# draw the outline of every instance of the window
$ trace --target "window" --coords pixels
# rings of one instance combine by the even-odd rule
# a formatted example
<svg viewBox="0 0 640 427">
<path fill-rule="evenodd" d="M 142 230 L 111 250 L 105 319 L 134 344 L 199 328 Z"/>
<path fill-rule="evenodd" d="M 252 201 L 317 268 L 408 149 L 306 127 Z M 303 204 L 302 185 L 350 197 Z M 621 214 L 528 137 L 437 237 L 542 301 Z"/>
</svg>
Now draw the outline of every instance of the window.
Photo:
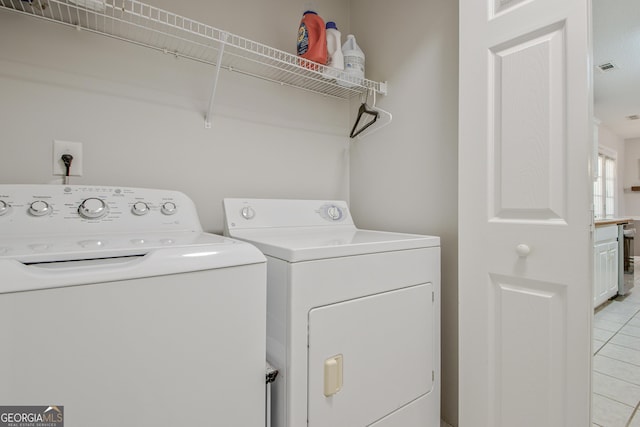
<svg viewBox="0 0 640 427">
<path fill-rule="evenodd" d="M 615 153 L 605 153 L 601 152 L 598 156 L 597 165 L 597 177 L 594 183 L 594 214 L 596 219 L 611 218 L 615 217 L 615 200 L 616 164 Z"/>
</svg>

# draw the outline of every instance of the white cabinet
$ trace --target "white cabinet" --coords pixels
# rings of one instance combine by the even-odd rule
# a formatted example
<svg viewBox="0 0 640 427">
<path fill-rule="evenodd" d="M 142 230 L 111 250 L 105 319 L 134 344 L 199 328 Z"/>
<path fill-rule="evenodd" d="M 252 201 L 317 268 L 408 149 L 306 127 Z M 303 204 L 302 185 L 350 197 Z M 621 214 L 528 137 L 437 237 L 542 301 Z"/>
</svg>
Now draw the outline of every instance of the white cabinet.
<svg viewBox="0 0 640 427">
<path fill-rule="evenodd" d="M 595 233 L 594 258 L 594 307 L 598 306 L 617 294 L 618 288 L 619 260 L 618 225 L 597 227 Z"/>
</svg>

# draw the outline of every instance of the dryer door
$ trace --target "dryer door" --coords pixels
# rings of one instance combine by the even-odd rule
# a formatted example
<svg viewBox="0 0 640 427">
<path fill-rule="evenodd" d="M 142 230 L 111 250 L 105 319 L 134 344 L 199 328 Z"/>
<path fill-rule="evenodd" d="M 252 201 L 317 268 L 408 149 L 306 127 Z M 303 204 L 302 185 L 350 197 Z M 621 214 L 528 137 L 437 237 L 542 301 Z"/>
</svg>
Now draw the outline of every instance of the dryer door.
<svg viewBox="0 0 640 427">
<path fill-rule="evenodd" d="M 308 426 L 313 427 L 341 427 L 366 426 L 390 414 L 417 398 L 432 391 L 434 383 L 434 318 L 433 285 L 428 283 L 312 309 L 309 314 L 309 339 Z"/>
</svg>

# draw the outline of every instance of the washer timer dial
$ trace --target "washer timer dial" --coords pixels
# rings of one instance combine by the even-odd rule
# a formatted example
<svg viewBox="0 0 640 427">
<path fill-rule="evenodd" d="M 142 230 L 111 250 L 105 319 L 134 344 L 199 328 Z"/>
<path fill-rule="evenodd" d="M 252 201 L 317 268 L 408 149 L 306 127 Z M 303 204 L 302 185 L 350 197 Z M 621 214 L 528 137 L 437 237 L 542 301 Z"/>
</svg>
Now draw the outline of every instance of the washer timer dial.
<svg viewBox="0 0 640 427">
<path fill-rule="evenodd" d="M 108 212 L 108 208 L 106 203 L 102 199 L 96 198 L 88 198 L 83 201 L 80 205 L 78 209 L 79 215 L 87 219 L 98 219 L 104 217 Z"/>
</svg>

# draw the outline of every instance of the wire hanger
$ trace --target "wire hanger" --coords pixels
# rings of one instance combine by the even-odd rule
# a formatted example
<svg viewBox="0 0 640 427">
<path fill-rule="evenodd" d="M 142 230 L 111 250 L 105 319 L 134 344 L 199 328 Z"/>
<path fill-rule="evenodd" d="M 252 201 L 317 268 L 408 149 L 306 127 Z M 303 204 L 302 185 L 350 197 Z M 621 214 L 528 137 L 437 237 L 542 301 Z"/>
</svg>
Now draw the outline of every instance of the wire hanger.
<svg viewBox="0 0 640 427">
<path fill-rule="evenodd" d="M 378 111 L 372 109 L 368 106 L 366 102 L 368 99 L 368 90 L 367 95 L 364 102 L 360 105 L 355 123 L 350 134 L 350 138 L 354 138 L 377 121 L 379 115 Z M 358 130 L 358 126 L 365 115 L 370 116 L 374 117 L 365 122 Z"/>
<path fill-rule="evenodd" d="M 391 123 L 393 117 L 391 113 L 376 106 L 376 94 L 375 90 L 370 89 L 366 94 L 365 100 L 359 108 L 357 118 L 350 135 L 351 139 L 357 137 L 359 139 L 373 133 Z M 372 130 L 364 131 L 368 128 L 380 118 L 381 118 L 381 112 L 385 118 L 380 125 L 376 126 L 376 128 Z M 358 130 L 358 126 L 365 115 L 374 117 L 367 122 L 365 122 Z M 370 91 L 373 98 L 373 102 L 371 108 L 367 103 Z"/>
</svg>

